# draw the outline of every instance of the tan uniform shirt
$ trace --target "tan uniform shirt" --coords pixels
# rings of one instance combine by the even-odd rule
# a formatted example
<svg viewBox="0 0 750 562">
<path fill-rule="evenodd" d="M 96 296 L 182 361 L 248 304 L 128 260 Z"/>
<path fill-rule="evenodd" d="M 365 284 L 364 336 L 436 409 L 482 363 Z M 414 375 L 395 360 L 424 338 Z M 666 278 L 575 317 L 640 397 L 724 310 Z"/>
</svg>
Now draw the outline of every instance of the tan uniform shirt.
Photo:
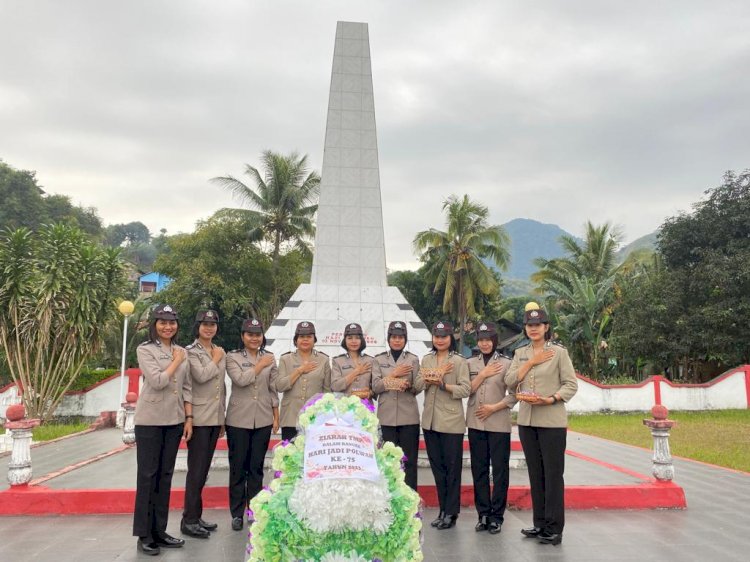
<svg viewBox="0 0 750 562">
<path fill-rule="evenodd" d="M 445 391 L 434 385 L 425 385 L 424 411 L 422 417 L 422 429 L 446 433 L 463 434 L 465 430 L 465 419 L 462 399 L 468 397 L 471 389 L 467 362 L 465 358 L 456 353 L 450 353 L 448 361 L 453 363 L 453 370 L 442 379 L 445 384 L 454 385 L 453 391 Z M 437 368 L 437 353 L 433 351 L 423 357 L 421 365 L 422 369 Z"/>
<path fill-rule="evenodd" d="M 357 376 L 349 387 L 346 384 L 346 378 L 356 366 L 354 359 L 347 353 L 345 353 L 332 358 L 331 381 L 331 390 L 334 392 L 340 392 L 351 396 L 351 390 L 371 390 L 372 368 L 373 358 L 365 354 L 361 354 L 358 362 L 371 365 L 370 371 Z"/>
<path fill-rule="evenodd" d="M 550 405 L 544 405 L 532 406 L 524 402 L 520 403 L 517 421 L 518 425 L 541 427 L 567 427 L 567 412 L 564 403 L 570 400 L 575 394 L 577 390 L 577 380 L 573 366 L 566 349 L 560 345 L 548 344 L 555 352 L 554 358 L 534 367 L 528 372 L 518 389 L 518 371 L 522 364 L 530 359 L 534 354 L 532 344 L 518 348 L 515 352 L 512 364 L 505 376 L 505 383 L 512 392 L 519 390 L 531 390 L 544 397 L 549 397 L 557 393 L 563 400 Z"/>
<path fill-rule="evenodd" d="M 260 351 L 256 359 L 245 349 L 230 351 L 227 357 L 227 371 L 232 382 L 232 388 L 228 406 L 226 422 L 228 426 L 252 429 L 273 425 L 273 408 L 279 405 L 277 389 L 278 371 L 275 361 L 257 373 L 255 367 L 260 357 L 270 352 Z"/>
<path fill-rule="evenodd" d="M 137 347 L 138 364 L 143 376 L 143 382 L 136 406 L 135 425 L 167 426 L 184 423 L 185 419 L 184 402 L 191 402 L 191 392 L 188 363 L 187 358 L 179 365 L 171 376 L 167 376 L 164 372 L 169 366 L 173 359 L 172 352 L 167 350 L 160 342 L 145 342 Z M 173 344 L 171 349 L 180 349 L 179 345 Z"/>
<path fill-rule="evenodd" d="M 420 374 L 419 358 L 414 354 L 404 350 L 396 362 L 389 351 L 378 354 L 373 359 L 372 382 L 372 390 L 378 397 L 378 405 L 377 414 L 380 424 L 384 426 L 398 426 L 419 424 L 419 414 L 416 396 L 424 390 L 424 382 Z M 383 379 L 389 376 L 396 365 L 407 364 L 412 367 L 412 373 L 399 379 L 409 381 L 409 388 L 404 391 L 386 391 Z"/>
<path fill-rule="evenodd" d="M 224 383 L 226 362 L 225 356 L 216 364 L 212 359 L 211 350 L 205 349 L 197 340 L 186 347 L 187 352 L 192 390 L 192 412 L 194 426 L 219 426 L 224 425 L 226 396 L 226 388 Z"/>
<path fill-rule="evenodd" d="M 486 431 L 511 433 L 511 410 L 517 401 L 513 393 L 508 393 L 505 385 L 504 376 L 508 371 L 511 360 L 495 352 L 487 364 L 499 363 L 504 366 L 503 371 L 484 380 L 470 397 L 467 406 L 467 426 L 472 429 Z M 479 406 L 493 404 L 503 402 L 507 407 L 493 413 L 482 421 L 476 415 Z M 470 379 L 473 380 L 485 366 L 484 358 L 480 355 L 468 359 Z"/>
<path fill-rule="evenodd" d="M 304 373 L 291 385 L 291 376 L 293 371 L 302 365 L 303 360 L 297 351 L 286 353 L 280 357 L 279 367 L 279 375 L 277 381 L 277 389 L 284 394 L 281 401 L 280 427 L 296 427 L 299 412 L 304 404 L 314 395 L 331 391 L 331 371 L 328 354 L 313 349 L 310 361 L 317 362 L 317 367 L 308 373 Z"/>
</svg>

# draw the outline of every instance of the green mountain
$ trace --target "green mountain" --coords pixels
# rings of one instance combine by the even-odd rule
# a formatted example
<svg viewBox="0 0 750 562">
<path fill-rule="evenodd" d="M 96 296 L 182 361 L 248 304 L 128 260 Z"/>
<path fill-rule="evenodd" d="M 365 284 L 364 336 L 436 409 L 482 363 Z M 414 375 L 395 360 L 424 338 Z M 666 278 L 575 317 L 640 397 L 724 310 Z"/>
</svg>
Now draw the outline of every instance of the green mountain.
<svg viewBox="0 0 750 562">
<path fill-rule="evenodd" d="M 561 236 L 570 234 L 556 225 L 543 223 L 531 219 L 520 218 L 509 221 L 503 225 L 511 240 L 510 250 L 511 260 L 508 270 L 502 273 L 504 282 L 503 297 L 529 295 L 533 289 L 533 284 L 529 281 L 530 277 L 537 269 L 533 262 L 534 258 L 541 257 L 551 259 L 565 256 L 559 241 Z M 623 261 L 631 252 L 644 249 L 655 250 L 657 231 L 637 239 L 623 247 L 617 253 L 618 261 Z M 583 240 L 577 239 L 581 244 Z"/>
<path fill-rule="evenodd" d="M 519 218 L 514 219 L 503 225 L 511 240 L 511 262 L 509 268 L 503 275 L 507 278 L 521 280 L 528 280 L 531 274 L 537 270 L 533 263 L 534 258 L 541 257 L 548 259 L 562 257 L 564 253 L 559 241 L 560 236 L 571 235 L 556 225 L 542 223 L 531 219 Z"/>
<path fill-rule="evenodd" d="M 656 231 L 639 238 L 619 249 L 617 253 L 617 258 L 619 262 L 624 261 L 631 252 L 639 250 L 646 250 L 655 251 L 656 247 L 656 242 L 658 231 Z"/>
</svg>

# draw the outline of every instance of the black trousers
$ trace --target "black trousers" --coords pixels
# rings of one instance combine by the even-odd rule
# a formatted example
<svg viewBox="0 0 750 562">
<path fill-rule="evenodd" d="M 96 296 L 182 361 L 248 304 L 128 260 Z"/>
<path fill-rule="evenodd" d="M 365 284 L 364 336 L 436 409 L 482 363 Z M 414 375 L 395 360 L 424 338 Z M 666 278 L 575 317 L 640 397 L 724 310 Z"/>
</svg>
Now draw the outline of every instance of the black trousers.
<svg viewBox="0 0 750 562">
<path fill-rule="evenodd" d="M 469 428 L 468 433 L 470 447 L 471 465 L 473 481 L 475 506 L 480 517 L 486 517 L 500 524 L 504 522 L 504 513 L 506 508 L 509 483 L 510 433 L 486 431 Z M 489 475 L 490 463 L 492 468 L 492 494 L 490 490 L 490 482 Z"/>
<path fill-rule="evenodd" d="M 440 509 L 446 516 L 457 515 L 460 511 L 460 496 L 462 461 L 463 434 L 444 433 L 424 429 L 424 435 L 427 453 L 436 485 Z"/>
<path fill-rule="evenodd" d="M 243 517 L 250 501 L 262 488 L 263 480 L 263 464 L 270 440 L 272 425 L 254 429 L 250 429 L 226 426 L 229 464 L 229 504 L 232 517 Z"/>
<path fill-rule="evenodd" d="M 391 426 L 381 426 L 381 431 L 383 439 L 401 447 L 406 457 L 404 465 L 405 471 L 405 483 L 416 491 L 417 489 L 417 465 L 420 427 L 418 423 L 413 425 Z"/>
<path fill-rule="evenodd" d="M 567 428 L 549 428 L 526 426 L 519 426 L 519 435 L 527 463 L 533 509 L 533 524 L 549 533 L 562 533 L 564 526 L 564 480 L 563 476 L 567 433 Z"/>
<path fill-rule="evenodd" d="M 296 427 L 286 426 L 281 426 L 281 432 L 282 440 L 290 441 L 296 437 L 298 433 Z"/>
<path fill-rule="evenodd" d="M 164 426 L 153 426 L 135 425 L 135 434 L 137 449 L 137 483 L 133 522 L 133 535 L 144 538 L 150 541 L 165 533 L 167 528 L 171 485 L 178 448 L 183 432 L 183 424 Z"/>
<path fill-rule="evenodd" d="M 202 516 L 202 492 L 205 485 L 221 427 L 217 426 L 195 426 L 190 440 L 188 444 L 187 470 L 185 490 L 185 499 L 183 513 L 183 520 L 189 524 L 196 524 Z"/>
</svg>

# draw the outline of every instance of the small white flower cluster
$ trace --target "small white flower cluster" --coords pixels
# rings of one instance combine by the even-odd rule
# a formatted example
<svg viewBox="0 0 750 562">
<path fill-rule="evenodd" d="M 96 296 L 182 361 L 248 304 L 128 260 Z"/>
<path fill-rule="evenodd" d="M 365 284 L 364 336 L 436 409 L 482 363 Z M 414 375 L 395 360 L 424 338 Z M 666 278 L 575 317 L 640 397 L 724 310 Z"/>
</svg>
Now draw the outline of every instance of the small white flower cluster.
<svg viewBox="0 0 750 562">
<path fill-rule="evenodd" d="M 390 496 L 386 481 L 376 482 L 354 479 L 348 480 L 333 479 L 329 480 L 299 481 L 288 501 L 289 509 L 312 530 L 322 533 L 348 530 L 359 531 L 367 529 L 377 534 L 386 532 L 393 520 L 390 503 Z"/>
<path fill-rule="evenodd" d="M 320 562 L 370 562 L 363 557 L 359 555 L 354 551 L 348 554 L 338 553 L 340 552 L 328 553 L 320 558 Z"/>
</svg>

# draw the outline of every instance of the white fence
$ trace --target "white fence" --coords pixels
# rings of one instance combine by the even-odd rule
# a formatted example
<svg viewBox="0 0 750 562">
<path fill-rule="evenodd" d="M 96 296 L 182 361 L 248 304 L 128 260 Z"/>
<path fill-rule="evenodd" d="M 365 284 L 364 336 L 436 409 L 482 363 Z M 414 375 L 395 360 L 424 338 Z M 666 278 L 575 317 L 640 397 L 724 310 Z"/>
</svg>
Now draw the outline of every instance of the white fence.
<svg viewBox="0 0 750 562">
<path fill-rule="evenodd" d="M 750 407 L 750 365 L 744 365 L 731 370 L 707 383 L 699 384 L 675 384 L 660 376 L 653 376 L 638 384 L 613 386 L 600 384 L 578 375 L 579 388 L 577 393 L 567 406 L 571 412 L 623 411 L 647 411 L 655 404 L 662 404 L 671 410 L 744 409 Z M 74 415 L 90 417 L 98 417 L 101 411 L 113 411 L 119 408 L 120 377 L 118 373 L 85 391 L 66 395 L 55 414 L 62 416 Z M 5 411 L 9 405 L 20 403 L 21 399 L 14 384 L 0 390 L 0 419 L 4 419 Z M 125 388 L 129 384 L 126 377 Z"/>
</svg>

